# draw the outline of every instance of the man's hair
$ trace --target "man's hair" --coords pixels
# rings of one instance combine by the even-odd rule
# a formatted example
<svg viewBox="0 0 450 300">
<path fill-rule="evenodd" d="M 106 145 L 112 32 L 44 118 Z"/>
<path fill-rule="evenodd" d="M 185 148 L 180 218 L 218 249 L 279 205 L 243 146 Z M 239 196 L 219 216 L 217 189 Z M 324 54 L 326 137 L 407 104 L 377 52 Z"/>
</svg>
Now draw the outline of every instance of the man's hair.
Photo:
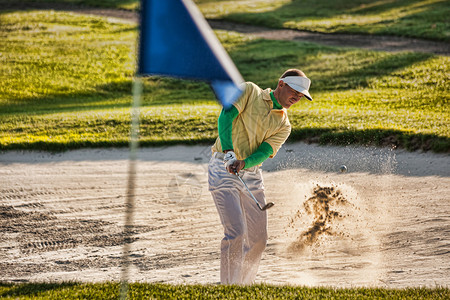
<svg viewBox="0 0 450 300">
<path fill-rule="evenodd" d="M 281 75 L 280 79 L 283 78 L 290 76 L 295 76 L 306 77 L 306 76 L 303 71 L 302 71 L 298 69 L 288 69 Z"/>
</svg>

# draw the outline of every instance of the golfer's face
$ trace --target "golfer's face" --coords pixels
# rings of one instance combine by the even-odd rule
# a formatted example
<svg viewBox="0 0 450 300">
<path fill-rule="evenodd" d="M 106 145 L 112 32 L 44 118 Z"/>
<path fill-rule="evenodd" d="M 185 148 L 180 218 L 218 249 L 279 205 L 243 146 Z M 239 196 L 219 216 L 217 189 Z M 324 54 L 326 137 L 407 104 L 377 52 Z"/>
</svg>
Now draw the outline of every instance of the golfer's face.
<svg viewBox="0 0 450 300">
<path fill-rule="evenodd" d="M 283 107 L 287 109 L 291 106 L 299 101 L 304 95 L 301 93 L 293 89 L 287 84 L 283 82 L 283 84 L 280 95 L 279 104 Z"/>
</svg>

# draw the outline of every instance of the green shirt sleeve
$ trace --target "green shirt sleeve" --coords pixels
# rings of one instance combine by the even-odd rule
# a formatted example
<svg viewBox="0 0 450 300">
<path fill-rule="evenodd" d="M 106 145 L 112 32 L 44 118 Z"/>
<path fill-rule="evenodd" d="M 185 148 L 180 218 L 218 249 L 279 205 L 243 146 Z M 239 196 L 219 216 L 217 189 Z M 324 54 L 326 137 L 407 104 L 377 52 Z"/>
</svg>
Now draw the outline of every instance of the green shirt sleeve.
<svg viewBox="0 0 450 300">
<path fill-rule="evenodd" d="M 218 119 L 218 130 L 220 141 L 222 146 L 222 150 L 234 150 L 232 140 L 232 125 L 233 121 L 239 114 L 237 108 L 233 106 L 228 110 L 222 109 L 221 113 Z"/>
<path fill-rule="evenodd" d="M 257 165 L 261 164 L 263 162 L 273 154 L 273 150 L 271 145 L 267 142 L 263 142 L 257 149 L 254 153 L 245 159 L 244 158 L 245 164 L 244 170 L 245 169 L 250 168 Z"/>
</svg>

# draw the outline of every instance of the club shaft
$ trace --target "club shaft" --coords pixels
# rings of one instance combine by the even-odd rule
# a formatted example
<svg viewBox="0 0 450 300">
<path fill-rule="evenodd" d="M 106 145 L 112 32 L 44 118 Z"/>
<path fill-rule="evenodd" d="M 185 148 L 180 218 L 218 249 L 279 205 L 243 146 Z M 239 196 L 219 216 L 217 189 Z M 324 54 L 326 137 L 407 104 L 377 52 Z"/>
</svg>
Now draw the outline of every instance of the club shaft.
<svg viewBox="0 0 450 300">
<path fill-rule="evenodd" d="M 263 209 L 252 193 L 246 184 L 243 180 L 238 174 L 239 173 L 235 172 L 236 175 L 243 184 L 246 189 L 249 193 L 251 197 L 255 202 L 260 210 L 264 210 Z"/>
</svg>

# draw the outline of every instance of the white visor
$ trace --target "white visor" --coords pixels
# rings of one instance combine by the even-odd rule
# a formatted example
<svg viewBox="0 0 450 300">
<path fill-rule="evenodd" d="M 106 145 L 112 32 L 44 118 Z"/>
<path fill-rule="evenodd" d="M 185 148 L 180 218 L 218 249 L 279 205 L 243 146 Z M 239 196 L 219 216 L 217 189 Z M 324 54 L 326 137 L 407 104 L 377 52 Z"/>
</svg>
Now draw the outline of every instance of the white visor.
<svg viewBox="0 0 450 300">
<path fill-rule="evenodd" d="M 303 94 L 308 100 L 312 101 L 312 97 L 310 96 L 309 91 L 308 92 L 311 83 L 310 79 L 306 77 L 296 76 L 288 76 L 284 78 L 279 79 L 289 85 L 291 88 Z"/>
</svg>

